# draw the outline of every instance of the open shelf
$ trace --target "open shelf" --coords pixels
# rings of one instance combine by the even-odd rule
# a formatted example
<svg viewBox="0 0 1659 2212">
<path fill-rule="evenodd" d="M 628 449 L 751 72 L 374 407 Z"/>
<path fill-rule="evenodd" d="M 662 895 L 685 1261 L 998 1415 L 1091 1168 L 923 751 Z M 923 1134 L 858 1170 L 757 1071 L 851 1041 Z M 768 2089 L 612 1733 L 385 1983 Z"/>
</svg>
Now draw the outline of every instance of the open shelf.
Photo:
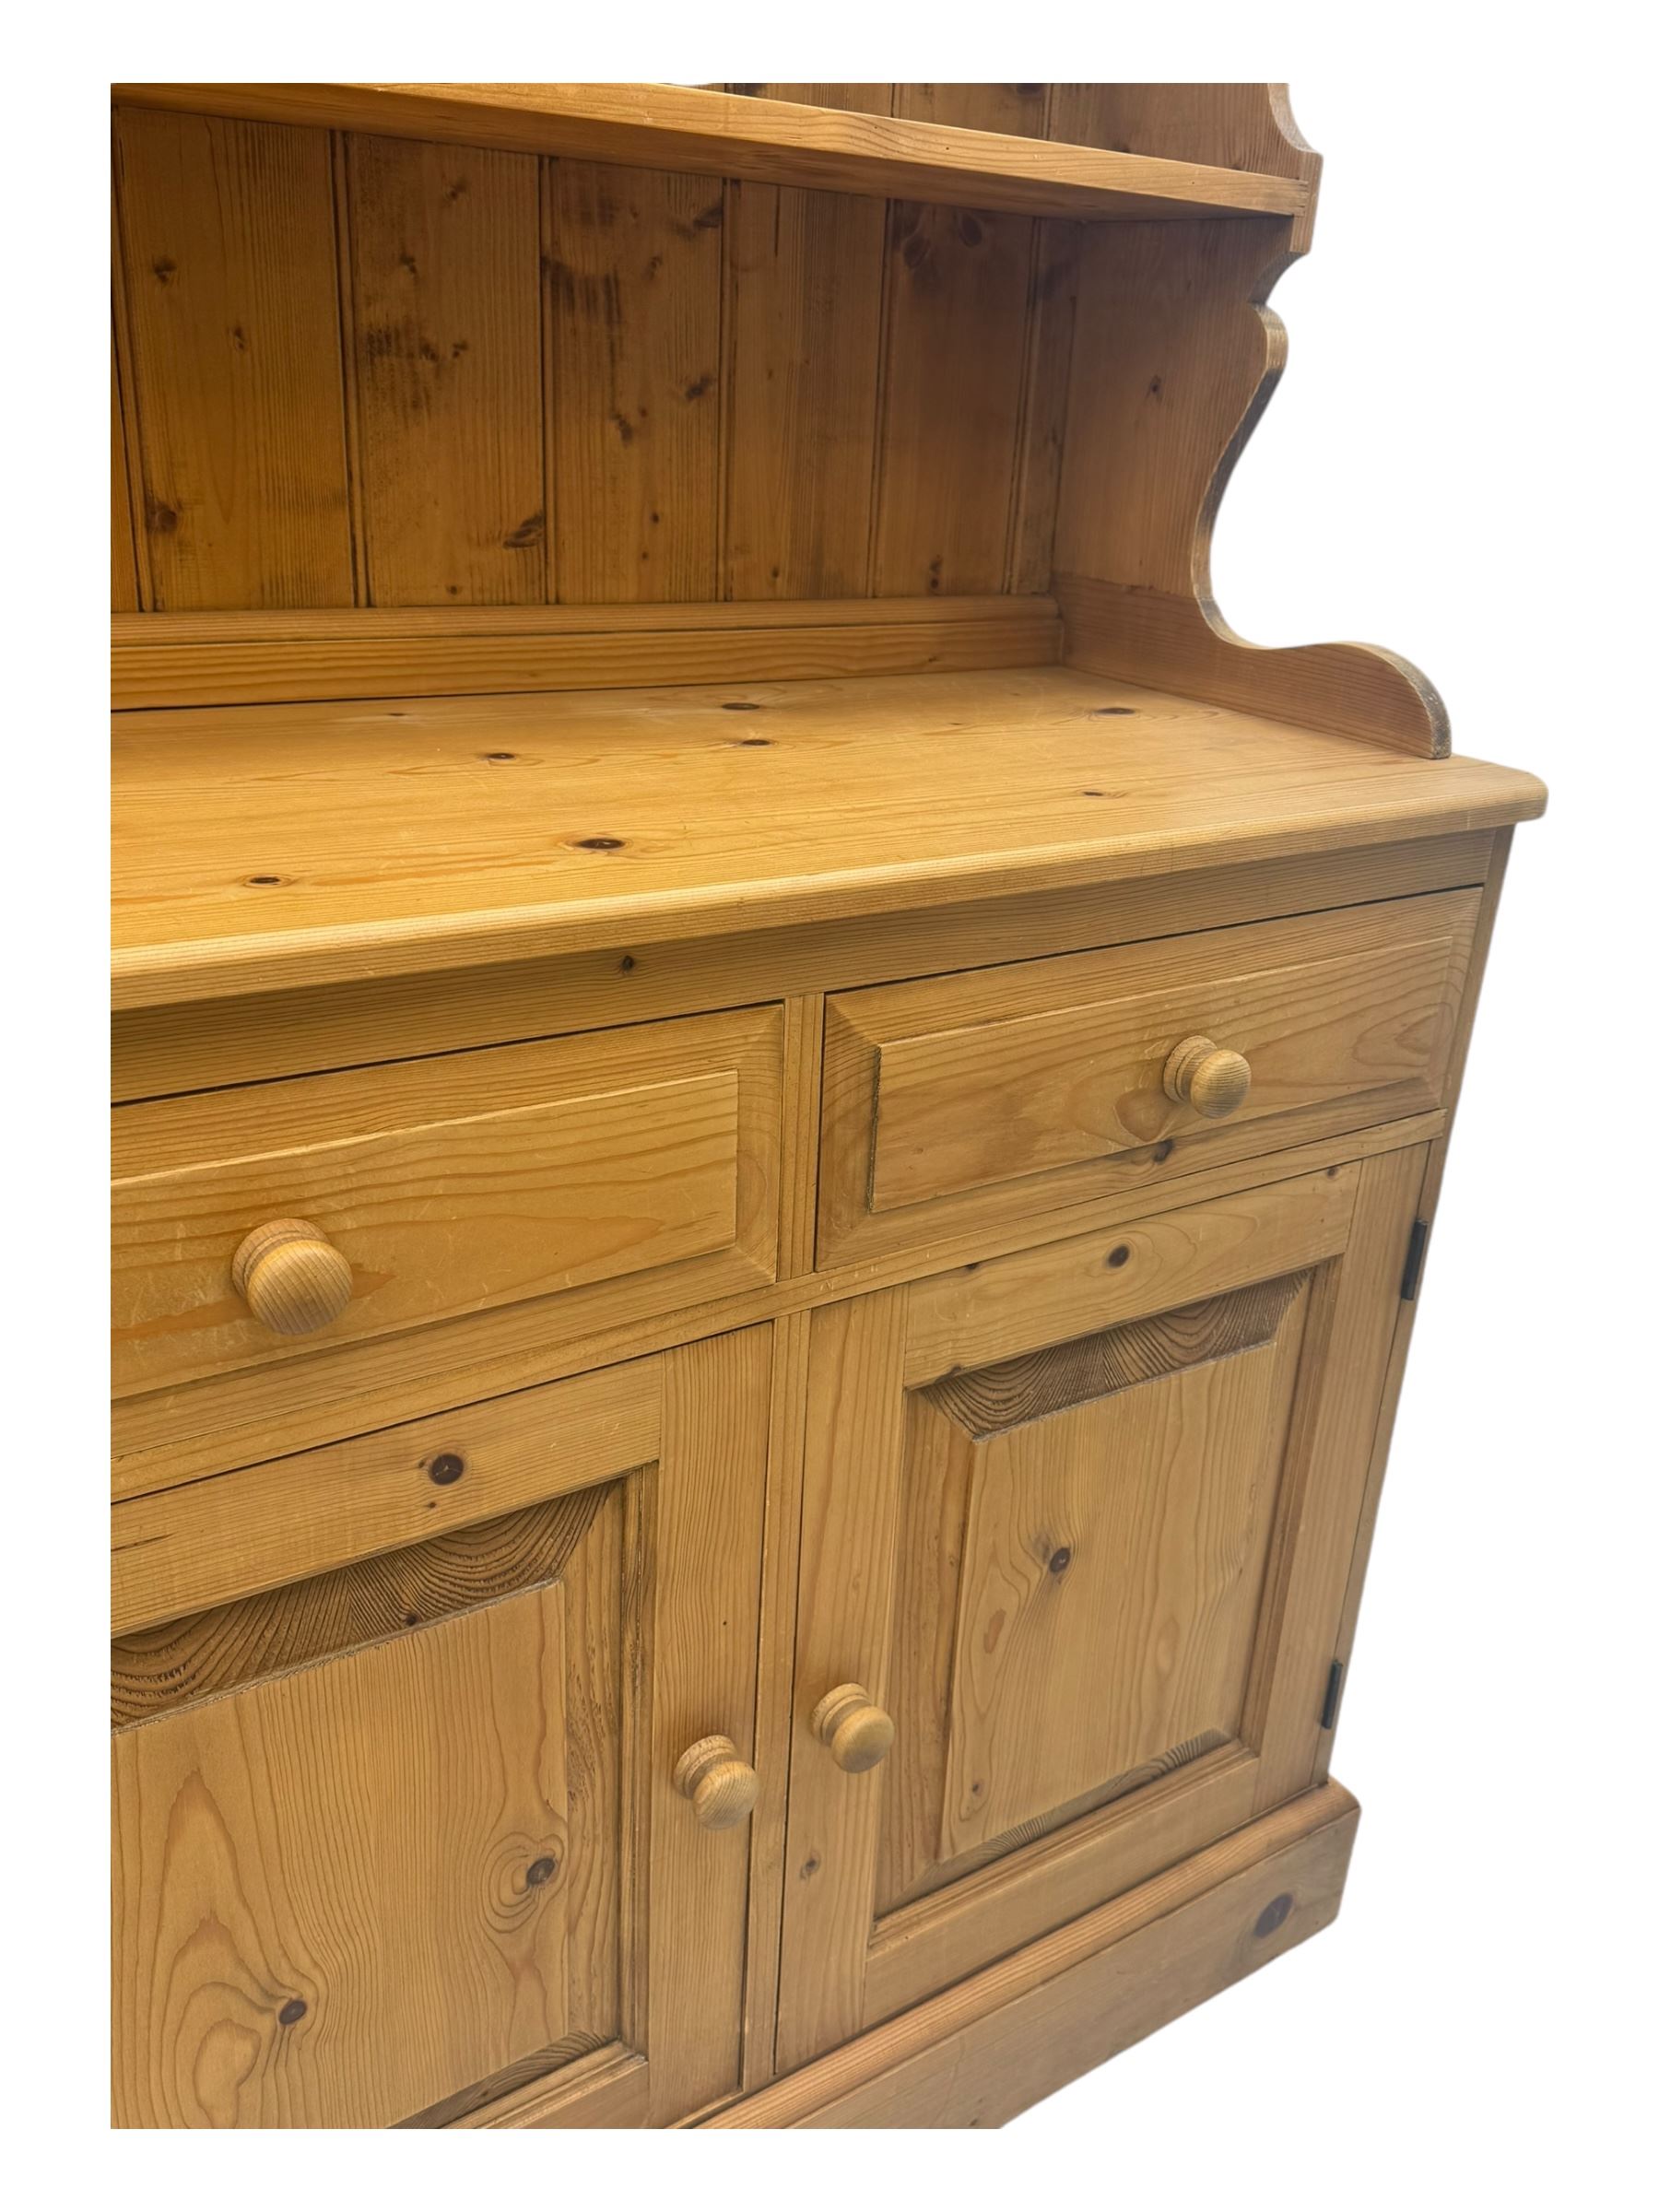
<svg viewBox="0 0 1659 2212">
<path fill-rule="evenodd" d="M 151 84 L 112 86 L 115 102 L 567 157 L 880 197 L 890 196 L 1091 221 L 1300 216 L 1310 205 L 1312 187 L 1305 180 L 851 112 L 656 84 L 564 85 Z"/>
<path fill-rule="evenodd" d="M 116 717 L 113 812 L 116 1005 L 138 1006 L 679 939 L 1125 878 L 1501 825 L 1541 812 L 1544 792 L 1533 778 L 1468 759 L 1429 760 L 1056 666 L 1012 670 L 659 688 L 141 711 Z"/>
</svg>

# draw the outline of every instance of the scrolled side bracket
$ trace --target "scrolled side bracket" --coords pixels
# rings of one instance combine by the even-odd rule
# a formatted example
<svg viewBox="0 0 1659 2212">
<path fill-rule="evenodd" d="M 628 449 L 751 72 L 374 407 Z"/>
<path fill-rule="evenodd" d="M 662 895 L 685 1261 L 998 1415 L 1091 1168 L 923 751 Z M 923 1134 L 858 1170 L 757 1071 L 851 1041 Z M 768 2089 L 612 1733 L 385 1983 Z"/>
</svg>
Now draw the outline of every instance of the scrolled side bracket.
<svg viewBox="0 0 1659 2212">
<path fill-rule="evenodd" d="M 1065 618 L 1068 665 L 1433 759 L 1451 752 L 1447 712 L 1433 685 L 1405 658 L 1374 645 L 1347 642 L 1286 648 L 1261 648 L 1240 638 L 1218 613 L 1210 583 L 1210 551 L 1216 513 L 1233 468 L 1285 366 L 1285 327 L 1266 301 L 1282 271 L 1307 248 L 1308 222 L 1267 218 L 1089 226 L 1085 237 L 1066 433 L 1065 477 L 1054 548 L 1054 590 Z M 1280 88 L 1170 88 L 1191 96 L 1201 90 L 1273 93 L 1279 125 L 1293 132 Z M 1311 180 L 1319 158 L 1303 148 Z M 1284 139 L 1288 161 L 1300 142 Z"/>
</svg>

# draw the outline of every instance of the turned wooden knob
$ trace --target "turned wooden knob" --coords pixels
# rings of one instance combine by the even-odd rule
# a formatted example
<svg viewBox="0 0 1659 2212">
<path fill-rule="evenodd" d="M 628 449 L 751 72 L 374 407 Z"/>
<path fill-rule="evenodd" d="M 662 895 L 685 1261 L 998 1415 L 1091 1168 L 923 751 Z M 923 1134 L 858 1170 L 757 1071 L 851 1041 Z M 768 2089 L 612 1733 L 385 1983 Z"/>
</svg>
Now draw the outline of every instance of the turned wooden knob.
<svg viewBox="0 0 1659 2212">
<path fill-rule="evenodd" d="M 861 1772 L 875 1767 L 885 1758 L 894 1740 L 895 1725 L 890 1716 L 872 1700 L 863 1686 L 848 1682 L 831 1690 L 818 1702 L 810 1718 L 811 1732 L 827 1747 L 837 1766 L 849 1772 Z"/>
<path fill-rule="evenodd" d="M 1218 1047 L 1209 1038 L 1194 1035 L 1177 1045 L 1165 1064 L 1163 1082 L 1166 1094 L 1176 1102 L 1188 1104 L 1206 1118 L 1224 1118 L 1241 1105 L 1249 1092 L 1253 1074 L 1246 1057 L 1237 1052 Z"/>
<path fill-rule="evenodd" d="M 337 1319 L 349 1303 L 352 1292 L 351 1266 L 344 1255 L 312 1223 L 292 1218 L 268 1222 L 248 1234 L 231 1260 L 234 1288 L 261 1324 L 279 1335 L 292 1336 L 313 1333 Z"/>
<path fill-rule="evenodd" d="M 735 1743 L 725 1735 L 716 1734 L 699 1740 L 681 1754 L 673 1776 L 675 1788 L 690 1801 L 697 1818 L 706 1828 L 716 1830 L 734 1827 L 748 1817 L 757 1800 L 759 1786 L 757 1772 L 738 1756 Z"/>
</svg>

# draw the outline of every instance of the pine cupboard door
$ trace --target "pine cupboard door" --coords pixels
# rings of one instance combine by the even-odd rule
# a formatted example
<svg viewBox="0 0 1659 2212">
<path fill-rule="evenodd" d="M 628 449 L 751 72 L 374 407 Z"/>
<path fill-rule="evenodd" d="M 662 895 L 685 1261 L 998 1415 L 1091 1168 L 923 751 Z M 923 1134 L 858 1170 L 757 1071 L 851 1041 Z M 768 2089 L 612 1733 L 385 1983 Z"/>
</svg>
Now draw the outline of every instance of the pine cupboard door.
<svg viewBox="0 0 1659 2212">
<path fill-rule="evenodd" d="M 113 1519 L 113 2117 L 124 2126 L 640 2125 L 670 2123 L 740 2086 L 771 1333 L 764 1326 L 120 1505 Z M 688 1779 L 683 1754 L 715 1737 Z"/>
<path fill-rule="evenodd" d="M 1326 1691 L 1360 1524 L 1425 1149 L 1419 1147 L 1033 1249 L 821 1310 L 811 1335 L 777 2065 L 784 2072 L 1188 1855 L 1322 1779 Z"/>
</svg>

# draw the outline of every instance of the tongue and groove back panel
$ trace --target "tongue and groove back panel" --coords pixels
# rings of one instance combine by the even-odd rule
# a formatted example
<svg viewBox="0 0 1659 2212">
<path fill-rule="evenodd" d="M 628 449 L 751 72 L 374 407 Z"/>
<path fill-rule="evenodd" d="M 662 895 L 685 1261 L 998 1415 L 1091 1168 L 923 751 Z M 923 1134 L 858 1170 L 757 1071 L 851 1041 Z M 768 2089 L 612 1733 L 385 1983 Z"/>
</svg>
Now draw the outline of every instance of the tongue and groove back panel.
<svg viewBox="0 0 1659 2212">
<path fill-rule="evenodd" d="M 115 112 L 116 557 L 112 599 L 117 611 L 512 606 L 1029 594 L 1049 585 L 1075 300 L 1076 225 L 1045 219 L 313 128 L 124 106 Z M 1030 85 L 742 88 L 971 128 L 1111 142 L 1123 119 L 1077 110 L 1071 89 Z"/>
</svg>

